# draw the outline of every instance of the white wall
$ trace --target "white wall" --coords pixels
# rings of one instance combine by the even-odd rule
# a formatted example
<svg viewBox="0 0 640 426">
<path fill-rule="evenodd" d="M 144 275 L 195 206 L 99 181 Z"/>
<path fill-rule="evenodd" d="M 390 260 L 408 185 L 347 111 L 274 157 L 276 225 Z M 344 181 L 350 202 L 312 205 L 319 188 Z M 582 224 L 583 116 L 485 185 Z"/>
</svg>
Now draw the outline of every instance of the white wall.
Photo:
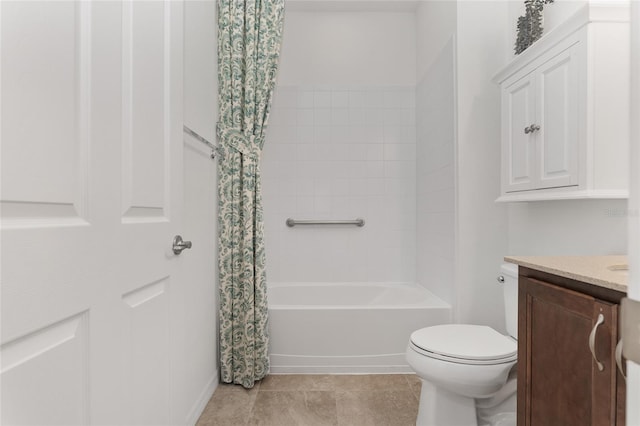
<svg viewBox="0 0 640 426">
<path fill-rule="evenodd" d="M 457 20 L 457 2 L 445 0 L 441 1 L 428 1 L 420 1 L 415 12 L 416 22 L 416 66 L 418 83 L 424 79 L 425 75 L 434 61 L 440 57 L 442 51 L 456 32 Z"/>
<path fill-rule="evenodd" d="M 192 354 L 186 374 L 181 379 L 183 392 L 175 397 L 180 401 L 184 401 L 189 410 L 189 418 L 185 423 L 194 424 L 218 384 L 217 369 L 217 264 L 216 260 L 217 218 L 216 162 L 209 157 L 209 150 L 189 136 L 185 135 L 184 168 L 184 237 L 193 241 L 194 249 L 185 254 L 183 276 L 190 281 L 183 301 L 189 314 L 184 323 L 188 325 L 182 337 Z M 186 1 L 184 10 L 184 123 L 207 139 L 215 142 L 215 125 L 217 113 L 216 3 L 208 1 Z"/>
<path fill-rule="evenodd" d="M 454 273 L 455 269 L 455 146 L 456 142 L 455 59 L 456 2 L 425 2 L 420 4 L 416 12 L 417 26 L 417 61 L 418 83 L 416 89 L 416 124 L 417 138 L 416 142 L 417 198 L 416 240 L 417 265 L 416 274 L 418 283 L 449 303 L 455 303 Z"/>
<path fill-rule="evenodd" d="M 492 1 L 463 1 L 458 3 L 457 16 L 457 101 L 458 105 L 457 126 L 457 189 L 456 200 L 457 218 L 456 241 L 456 290 L 457 294 L 456 321 L 490 325 L 499 330 L 504 328 L 502 289 L 496 282 L 498 268 L 507 249 L 507 217 L 506 206 L 493 202 L 500 194 L 500 94 L 498 86 L 491 82 L 491 78 L 506 62 L 505 52 L 509 46 L 508 33 L 504 23 L 508 17 L 507 3 Z"/>
<path fill-rule="evenodd" d="M 416 81 L 415 48 L 416 39 L 414 13 L 406 12 L 331 11 L 329 3 L 326 10 L 298 11 L 286 11 L 284 32 L 280 66 L 278 74 L 278 84 L 282 86 L 352 85 L 365 86 L 414 86 Z"/>
<path fill-rule="evenodd" d="M 216 6 L 215 2 L 204 0 L 190 0 L 185 2 L 184 27 L 184 123 L 201 135 L 211 141 L 215 141 L 216 135 L 215 129 L 217 118 L 217 35 Z"/>
<path fill-rule="evenodd" d="M 415 24 L 412 13 L 314 10 L 287 12 L 277 88 L 261 163 L 269 282 L 415 281 Z M 365 219 L 365 227 L 286 227 L 285 220 L 289 217 L 300 219 Z"/>
<path fill-rule="evenodd" d="M 622 254 L 626 253 L 627 229 L 626 200 L 569 200 L 510 204 L 509 209 L 509 254 L 518 255 L 593 255 Z"/>
</svg>

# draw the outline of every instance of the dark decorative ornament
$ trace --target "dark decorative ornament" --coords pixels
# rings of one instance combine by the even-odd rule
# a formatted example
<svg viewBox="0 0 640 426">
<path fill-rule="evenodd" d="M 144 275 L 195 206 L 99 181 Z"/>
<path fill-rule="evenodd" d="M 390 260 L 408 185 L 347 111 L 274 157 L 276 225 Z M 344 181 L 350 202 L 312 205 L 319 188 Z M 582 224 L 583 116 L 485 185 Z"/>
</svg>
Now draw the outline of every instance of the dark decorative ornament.
<svg viewBox="0 0 640 426">
<path fill-rule="evenodd" d="M 519 54 L 528 48 L 532 44 L 542 36 L 543 32 L 542 20 L 543 16 L 542 12 L 545 4 L 553 3 L 555 0 L 525 0 L 525 15 L 518 18 L 517 25 L 517 34 L 515 46 L 515 53 Z"/>
</svg>

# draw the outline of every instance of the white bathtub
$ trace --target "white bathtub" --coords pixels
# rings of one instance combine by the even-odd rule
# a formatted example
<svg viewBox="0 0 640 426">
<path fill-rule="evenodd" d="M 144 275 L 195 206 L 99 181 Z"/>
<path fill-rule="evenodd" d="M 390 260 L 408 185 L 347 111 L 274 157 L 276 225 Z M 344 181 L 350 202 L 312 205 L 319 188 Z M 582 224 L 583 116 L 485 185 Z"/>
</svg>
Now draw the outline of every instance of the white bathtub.
<svg viewBox="0 0 640 426">
<path fill-rule="evenodd" d="M 411 332 L 422 327 L 451 322 L 451 306 L 418 285 L 402 283 L 374 283 L 370 284 L 350 283 L 287 283 L 283 284 L 270 284 L 268 288 L 271 372 L 275 374 L 298 373 L 408 373 L 412 371 L 405 361 L 405 351 Z"/>
</svg>

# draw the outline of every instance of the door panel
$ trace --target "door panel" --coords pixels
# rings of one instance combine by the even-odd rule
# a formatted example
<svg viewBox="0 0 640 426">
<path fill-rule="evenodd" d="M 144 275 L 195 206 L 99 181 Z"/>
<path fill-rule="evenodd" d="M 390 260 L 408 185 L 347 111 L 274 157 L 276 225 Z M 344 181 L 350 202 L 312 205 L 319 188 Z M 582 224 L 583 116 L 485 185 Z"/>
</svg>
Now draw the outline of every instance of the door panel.
<svg viewBox="0 0 640 426">
<path fill-rule="evenodd" d="M 503 149 L 503 166 L 507 173 L 507 178 L 505 192 L 512 192 L 533 189 L 536 183 L 534 171 L 535 134 L 525 134 L 524 129 L 535 122 L 535 104 L 534 77 L 529 75 L 509 86 L 503 90 L 503 123 L 508 124 L 503 127 L 503 140 L 506 145 Z"/>
<path fill-rule="evenodd" d="M 170 141 L 169 105 L 164 101 L 170 94 L 170 75 L 171 57 L 168 44 L 170 9 L 168 3 L 158 2 L 130 2 L 124 3 L 123 12 L 123 54 L 122 58 L 123 104 L 123 210 L 126 222 L 127 218 L 152 217 L 158 218 L 165 216 L 166 179 L 167 173 L 165 159 L 167 146 Z"/>
<path fill-rule="evenodd" d="M 83 313 L 31 333 L 2 346 L 2 397 L 3 419 L 8 419 L 7 424 L 16 424 L 16 420 L 23 424 L 60 425 L 83 425 L 88 423 L 89 416 L 88 395 L 88 353 L 87 314 Z"/>
<path fill-rule="evenodd" d="M 89 101 L 88 72 L 89 55 L 88 42 L 90 36 L 88 27 L 85 23 L 92 11 L 85 3 L 39 3 L 28 6 L 18 2 L 5 2 L 2 6 L 2 151 L 11 155 L 2 155 L 1 168 L 2 172 L 1 185 L 3 218 L 5 227 L 18 226 L 72 224 L 83 224 L 86 216 L 88 122 L 90 118 L 86 106 Z"/>
<path fill-rule="evenodd" d="M 124 337 L 124 347 L 130 349 L 127 361 L 128 370 L 126 390 L 132 424 L 168 424 L 171 404 L 170 397 L 170 340 L 169 331 L 170 311 L 169 278 L 167 277 L 124 295 L 121 299 L 126 306 L 125 320 L 129 325 Z"/>
<path fill-rule="evenodd" d="M 540 177 L 540 188 L 544 188 L 577 185 L 578 181 L 577 165 L 578 155 L 578 87 L 579 82 L 576 53 L 578 49 L 574 47 L 552 59 L 540 67 L 538 76 L 539 106 L 538 117 L 540 128 L 538 138 L 540 145 L 537 163 Z"/>
</svg>

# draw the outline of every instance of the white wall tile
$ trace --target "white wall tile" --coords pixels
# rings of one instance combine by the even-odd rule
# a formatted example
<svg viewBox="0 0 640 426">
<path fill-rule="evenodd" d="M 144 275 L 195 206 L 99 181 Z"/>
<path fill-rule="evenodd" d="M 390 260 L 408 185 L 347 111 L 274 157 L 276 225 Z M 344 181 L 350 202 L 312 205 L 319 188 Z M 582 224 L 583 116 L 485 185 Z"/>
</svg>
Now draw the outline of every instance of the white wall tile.
<svg viewBox="0 0 640 426">
<path fill-rule="evenodd" d="M 297 108 L 314 108 L 314 92 L 310 90 L 301 90 L 298 92 L 297 103 Z M 277 102 L 274 96 L 274 103 Z"/>
<path fill-rule="evenodd" d="M 385 164 L 385 177 L 390 178 L 404 178 L 413 181 L 415 178 L 415 163 L 410 161 L 386 161 Z"/>
<path fill-rule="evenodd" d="M 350 91 L 349 92 L 349 107 L 354 108 L 364 108 L 365 106 L 365 96 L 363 91 L 357 90 L 352 90 Z"/>
<path fill-rule="evenodd" d="M 349 110 L 346 108 L 332 108 L 332 120 L 331 124 L 339 126 L 345 126 L 349 124 Z"/>
<path fill-rule="evenodd" d="M 365 124 L 372 125 L 377 125 L 379 126 L 383 124 L 385 119 L 384 112 L 382 109 L 376 109 L 371 107 L 368 104 L 365 108 Z"/>
<path fill-rule="evenodd" d="M 331 92 L 329 91 L 315 91 L 314 94 L 314 107 L 317 108 L 330 108 L 331 106 Z"/>
<path fill-rule="evenodd" d="M 332 91 L 332 105 L 331 103 L 332 108 L 348 108 L 349 106 L 349 92 L 347 91 Z"/>
<path fill-rule="evenodd" d="M 316 159 L 315 152 L 316 147 L 312 144 L 300 144 L 293 146 L 296 150 L 296 161 L 313 161 Z"/>
<path fill-rule="evenodd" d="M 332 128 L 329 126 L 319 126 L 317 122 L 314 128 L 314 142 L 317 144 L 331 143 L 332 137 Z"/>
<path fill-rule="evenodd" d="M 415 163 L 415 159 L 416 153 L 415 144 L 384 144 L 384 161 L 412 161 Z"/>
<path fill-rule="evenodd" d="M 383 122 L 385 126 L 398 126 L 402 124 L 402 109 L 398 108 L 386 108 L 382 110 L 383 114 Z"/>
<path fill-rule="evenodd" d="M 378 90 L 369 90 L 364 92 L 364 108 L 380 108 L 384 107 L 384 99 L 383 92 Z"/>
<path fill-rule="evenodd" d="M 280 87 L 274 95 L 274 103 L 277 96 L 278 106 L 286 108 L 294 108 L 298 107 L 298 93 L 296 87 Z"/>
<path fill-rule="evenodd" d="M 367 153 L 366 160 L 369 162 L 382 162 L 384 159 L 384 145 L 378 143 L 374 144 L 372 143 L 367 146 Z"/>
<path fill-rule="evenodd" d="M 314 124 L 314 110 L 312 109 L 298 109 L 297 120 L 297 125 L 300 126 L 313 126 Z"/>
<path fill-rule="evenodd" d="M 367 111 L 363 108 L 358 108 L 351 108 L 348 110 L 349 116 L 349 124 L 352 125 L 364 125 L 365 123 L 365 111 Z"/>
<path fill-rule="evenodd" d="M 282 125 L 286 126 L 293 127 L 297 125 L 298 115 L 298 109 L 296 108 L 281 108 L 280 110 L 282 113 Z"/>
<path fill-rule="evenodd" d="M 328 126 L 332 124 L 331 122 L 332 118 L 332 113 L 330 108 L 316 108 L 314 111 L 314 125 L 324 126 Z"/>
</svg>

